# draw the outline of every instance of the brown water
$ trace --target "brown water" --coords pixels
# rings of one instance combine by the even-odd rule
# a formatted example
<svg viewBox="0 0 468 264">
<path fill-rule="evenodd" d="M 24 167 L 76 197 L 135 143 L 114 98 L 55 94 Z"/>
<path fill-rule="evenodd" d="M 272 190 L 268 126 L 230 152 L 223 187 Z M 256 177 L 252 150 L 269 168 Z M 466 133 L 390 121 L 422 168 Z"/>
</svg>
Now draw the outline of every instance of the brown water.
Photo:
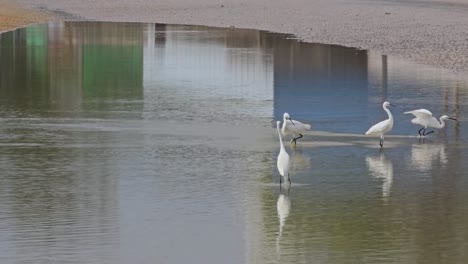
<svg viewBox="0 0 468 264">
<path fill-rule="evenodd" d="M 457 76 L 448 72 L 356 49 L 299 42 L 287 36 L 258 31 L 154 24 L 77 22 L 33 26 L 0 35 L 0 244 L 0 263 L 464 263 L 468 257 L 468 194 L 467 133 L 464 129 L 467 119 L 468 85 Z M 305 135 L 295 148 L 286 146 L 293 160 L 291 189 L 279 191 L 276 158 L 279 148 L 273 124 L 286 110 L 296 119 L 312 124 L 314 131 Z M 428 107 L 435 115 L 448 114 L 460 119 L 422 141 L 414 137 L 418 129 L 402 111 Z M 386 118 L 380 103 L 387 100 L 394 103 L 395 126 L 380 152 L 377 139 L 361 136 L 372 124 Z"/>
</svg>

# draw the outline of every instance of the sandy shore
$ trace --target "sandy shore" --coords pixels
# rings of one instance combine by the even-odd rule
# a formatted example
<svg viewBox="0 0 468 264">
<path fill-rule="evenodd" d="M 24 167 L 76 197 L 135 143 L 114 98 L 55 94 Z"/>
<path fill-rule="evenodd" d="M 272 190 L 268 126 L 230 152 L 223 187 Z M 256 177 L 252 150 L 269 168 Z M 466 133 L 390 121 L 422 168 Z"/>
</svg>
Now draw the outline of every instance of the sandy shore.
<svg viewBox="0 0 468 264">
<path fill-rule="evenodd" d="M 10 0 L 0 0 L 0 32 L 5 31 L 35 23 L 45 22 L 53 19 L 52 17 L 40 12 L 35 11 L 22 8 L 14 2 Z"/>
<path fill-rule="evenodd" d="M 60 15 L 62 19 L 67 17 L 64 13 L 72 14 L 68 17 L 105 21 L 151 22 L 207 25 L 214 26 L 230 26 L 260 29 L 285 33 L 291 33 L 306 41 L 342 45 L 375 50 L 385 54 L 400 56 L 425 64 L 439 66 L 456 71 L 468 72 L 468 0 L 411 0 L 407 1 L 393 0 L 286 0 L 196 0 L 165 0 L 161 1 L 141 0 L 83 0 L 79 1 L 57 0 L 15 0 L 23 7 L 38 10 L 48 10 Z"/>
</svg>

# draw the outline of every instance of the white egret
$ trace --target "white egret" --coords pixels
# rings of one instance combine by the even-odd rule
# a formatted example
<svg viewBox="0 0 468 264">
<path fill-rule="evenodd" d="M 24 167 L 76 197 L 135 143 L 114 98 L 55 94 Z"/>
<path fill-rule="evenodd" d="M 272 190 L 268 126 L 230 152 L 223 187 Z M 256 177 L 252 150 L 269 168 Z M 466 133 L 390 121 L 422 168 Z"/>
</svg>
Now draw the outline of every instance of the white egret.
<svg viewBox="0 0 468 264">
<path fill-rule="evenodd" d="M 444 115 L 440 117 L 440 124 L 439 122 L 432 114 L 429 110 L 425 109 L 418 109 L 416 110 L 404 112 L 404 114 L 413 114 L 416 118 L 412 119 L 411 122 L 412 123 L 416 125 L 420 125 L 423 127 L 418 131 L 419 137 L 428 135 L 434 132 L 435 131 L 431 131 L 427 133 L 426 134 L 426 129 L 429 127 L 440 129 L 444 127 L 446 125 L 445 124 L 444 120 L 449 119 L 453 120 L 457 120 L 457 119 Z"/>
<path fill-rule="evenodd" d="M 277 130 L 280 142 L 280 150 L 279 154 L 277 158 L 277 167 L 280 174 L 281 175 L 280 180 L 280 186 L 281 184 L 281 177 L 285 178 L 287 177 L 289 182 L 291 183 L 290 176 L 289 178 L 290 159 L 289 155 L 286 151 L 283 143 L 282 138 L 280 131 L 280 121 L 277 121 Z"/>
<path fill-rule="evenodd" d="M 296 144 L 297 140 L 303 137 L 302 133 L 307 130 L 311 130 L 311 126 L 307 124 L 302 123 L 296 120 L 292 120 L 289 114 L 288 113 L 284 113 L 283 117 L 283 121 L 282 130 L 283 135 L 292 134 L 294 138 L 289 142 Z M 298 137 L 295 136 L 297 135 Z"/>
<path fill-rule="evenodd" d="M 393 124 L 393 117 L 389 109 L 388 110 L 388 106 L 392 106 L 395 107 L 395 106 L 386 101 L 387 102 L 384 102 L 382 106 L 385 111 L 386 111 L 388 115 L 388 119 L 387 119 L 376 124 L 371 127 L 365 134 L 368 135 L 379 135 L 380 137 L 380 146 L 383 147 L 384 138 L 386 133 L 387 133 L 392 130 Z"/>
</svg>

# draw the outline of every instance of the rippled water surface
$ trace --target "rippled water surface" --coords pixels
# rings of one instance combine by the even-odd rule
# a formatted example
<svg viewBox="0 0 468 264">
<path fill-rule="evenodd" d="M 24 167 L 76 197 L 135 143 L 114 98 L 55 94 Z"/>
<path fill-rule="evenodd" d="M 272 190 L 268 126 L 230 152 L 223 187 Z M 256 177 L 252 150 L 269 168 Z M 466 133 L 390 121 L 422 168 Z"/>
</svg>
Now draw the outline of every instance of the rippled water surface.
<svg viewBox="0 0 468 264">
<path fill-rule="evenodd" d="M 410 63 L 403 60 L 356 49 L 299 42 L 286 36 L 259 31 L 155 24 L 79 22 L 68 22 L 33 26 L 0 35 L 0 233 L 0 263 L 464 263 L 468 257 L 468 180 L 467 147 L 468 85 L 457 76 L 443 70 Z M 292 187 L 280 191 L 276 160 L 280 145 L 272 121 L 280 119 L 286 110 L 295 119 L 312 124 L 314 132 L 306 133 L 296 147 L 286 146 L 292 160 Z M 447 114 L 459 119 L 422 141 L 415 137 L 418 129 L 403 112 L 424 107 L 438 115 Z M 378 139 L 361 135 L 374 123 L 387 117 L 380 106 L 385 99 L 394 103 L 395 127 L 386 139 L 384 151 L 379 150 Z"/>
</svg>

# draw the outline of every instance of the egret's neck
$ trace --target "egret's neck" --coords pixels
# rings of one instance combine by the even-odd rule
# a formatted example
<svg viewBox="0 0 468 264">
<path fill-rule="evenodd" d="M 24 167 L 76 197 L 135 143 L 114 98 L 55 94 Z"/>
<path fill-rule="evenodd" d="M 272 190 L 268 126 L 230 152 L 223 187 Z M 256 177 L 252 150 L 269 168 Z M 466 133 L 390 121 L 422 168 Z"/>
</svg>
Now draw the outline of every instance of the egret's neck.
<svg viewBox="0 0 468 264">
<path fill-rule="evenodd" d="M 282 127 L 281 126 L 281 131 L 284 135 L 285 133 L 287 121 L 287 118 L 286 120 L 284 117 Z"/>
<path fill-rule="evenodd" d="M 389 119 L 392 124 L 393 124 L 393 116 L 390 110 L 385 106 L 383 106 L 384 111 L 388 114 Z"/>
<path fill-rule="evenodd" d="M 442 120 L 440 117 L 439 122 L 440 120 L 440 124 L 437 125 L 437 128 L 441 129 L 442 128 L 445 126 L 445 122 L 443 118 Z"/>
<path fill-rule="evenodd" d="M 280 131 L 279 123 L 277 126 L 277 130 L 280 142 L 280 145 L 281 149 L 284 149 L 284 147 Z"/>
</svg>

